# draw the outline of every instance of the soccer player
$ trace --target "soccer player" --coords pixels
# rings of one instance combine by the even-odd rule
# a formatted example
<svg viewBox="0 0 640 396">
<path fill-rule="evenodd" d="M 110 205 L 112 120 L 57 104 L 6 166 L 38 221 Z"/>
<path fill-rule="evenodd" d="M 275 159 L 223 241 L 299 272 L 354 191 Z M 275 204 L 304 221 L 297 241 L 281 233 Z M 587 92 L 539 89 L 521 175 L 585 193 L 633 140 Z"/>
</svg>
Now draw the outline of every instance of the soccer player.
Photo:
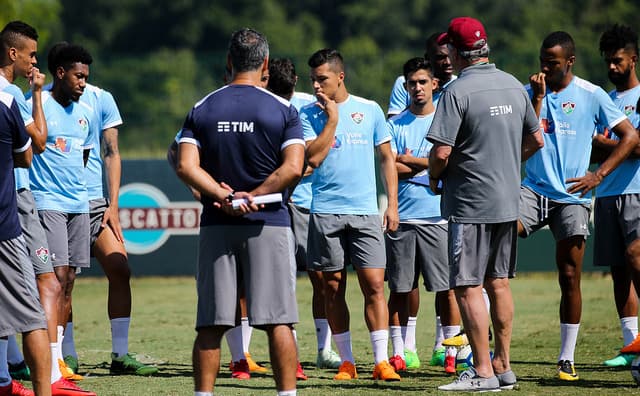
<svg viewBox="0 0 640 396">
<path fill-rule="evenodd" d="M 588 227 L 591 198 L 590 191 L 601 183 L 628 155 L 638 143 L 638 135 L 630 122 L 601 88 L 574 75 L 572 69 L 576 59 L 574 41 L 567 32 L 558 31 L 550 34 L 543 41 L 540 50 L 540 72 L 532 75 L 527 89 L 544 133 L 545 147 L 528 160 L 525 168 L 526 174 L 521 187 L 518 235 L 525 237 L 548 224 L 556 241 L 556 262 L 561 291 L 560 316 L 561 345 L 557 368 L 558 379 L 566 381 L 573 381 L 579 379 L 574 367 L 574 355 L 582 308 L 580 281 L 586 238 L 589 234 Z M 620 137 L 619 143 L 593 173 L 588 171 L 594 131 L 597 126 L 606 127 Z"/>
<path fill-rule="evenodd" d="M 255 30 L 246 28 L 233 33 L 230 41 L 227 62 L 232 68 L 233 79 L 229 85 L 211 93 L 196 104 L 187 117 L 181 131 L 177 172 L 184 182 L 201 192 L 203 206 L 197 274 L 198 304 L 193 359 L 196 396 L 212 395 L 220 361 L 220 341 L 225 331 L 238 323 L 238 285 L 242 282 L 246 295 L 249 324 L 267 331 L 272 367 L 279 396 L 296 395 L 296 347 L 291 327 L 298 319 L 295 295 L 295 270 L 293 237 L 285 201 L 260 208 L 252 202 L 254 196 L 278 192 L 287 194 L 287 188 L 298 181 L 302 174 L 304 159 L 304 144 L 300 122 L 295 109 L 289 102 L 259 87 L 262 75 L 268 68 L 268 46 L 266 38 Z M 235 200 L 245 201 L 235 208 L 231 203 Z"/>
<path fill-rule="evenodd" d="M 510 367 L 510 347 L 514 307 L 508 278 L 515 276 L 518 203 L 518 193 L 520 182 L 520 162 L 542 145 L 537 118 L 522 85 L 512 76 L 501 71 L 489 62 L 489 49 L 486 32 L 480 21 L 469 17 L 458 17 L 451 21 L 446 35 L 441 36 L 440 44 L 447 44 L 454 69 L 459 73 L 458 79 L 451 83 L 441 96 L 427 139 L 433 143 L 429 159 L 430 186 L 433 192 L 440 192 L 442 182 L 442 215 L 449 220 L 448 236 L 450 275 L 450 287 L 454 288 L 466 332 L 473 352 L 475 366 L 463 372 L 455 382 L 438 387 L 446 391 L 496 391 L 502 387 L 511 388 L 516 384 L 516 377 Z M 495 356 L 490 358 L 488 337 L 489 321 L 482 291 L 483 284 L 491 301 L 491 316 L 495 333 Z"/>
<path fill-rule="evenodd" d="M 419 360 L 416 353 L 415 334 L 408 338 L 409 296 L 417 290 L 420 273 L 427 291 L 435 291 L 441 313 L 445 338 L 454 337 L 460 330 L 460 317 L 453 290 L 449 290 L 449 270 L 447 252 L 447 220 L 440 215 L 440 197 L 431 192 L 426 174 L 428 167 L 428 154 L 432 144 L 423 138 L 429 128 L 435 112 L 435 107 L 432 100 L 432 92 L 437 86 L 430 63 L 423 58 L 414 58 L 404 63 L 403 70 L 406 90 L 412 99 L 409 108 L 388 121 L 391 137 L 391 147 L 396 157 L 396 167 L 399 180 L 398 184 L 399 226 L 397 231 L 386 234 L 387 274 L 390 291 L 389 301 L 390 333 L 393 349 L 390 364 L 398 371 L 419 367 Z M 455 348 L 450 348 L 445 364 L 445 372 L 455 373 Z"/>
<path fill-rule="evenodd" d="M 621 326 L 624 346 L 630 345 L 638 333 L 638 300 L 636 292 L 640 283 L 634 288 L 634 280 L 640 281 L 640 160 L 628 158 L 606 178 L 602 182 L 596 190 L 595 215 L 594 266 L 610 266 L 614 292 L 614 298 Z M 600 38 L 599 49 L 604 58 L 610 81 L 615 85 L 615 89 L 609 93 L 617 107 L 622 110 L 636 129 L 640 127 L 640 115 L 638 111 L 640 96 L 640 83 L 636 74 L 636 64 L 638 60 L 638 35 L 631 27 L 616 24 L 605 31 Z M 605 129 L 600 128 L 594 139 L 592 157 L 605 158 L 618 143 L 618 137 Z M 604 365 L 614 367 L 630 366 L 635 354 L 621 353 L 615 357 L 604 361 Z"/>
<path fill-rule="evenodd" d="M 308 241 L 308 268 L 313 271 L 322 271 L 325 305 L 325 310 L 342 363 L 334 380 L 349 380 L 358 378 L 351 346 L 351 335 L 349 331 L 349 312 L 345 299 L 347 276 L 346 267 L 350 262 L 356 271 L 364 299 L 366 321 L 373 350 L 375 366 L 373 374 L 374 379 L 396 381 L 401 379 L 388 362 L 388 312 L 384 292 L 384 274 L 386 263 L 382 230 L 393 231 L 398 227 L 397 200 L 397 176 L 394 157 L 390 147 L 391 138 L 386 128 L 384 114 L 379 105 L 374 102 L 349 94 L 346 87 L 343 58 L 337 50 L 323 49 L 314 53 L 309 59 L 312 83 L 318 102 L 302 108 L 300 114 L 307 143 L 307 161 L 314 170 Z M 388 205 L 381 225 L 377 203 L 374 152 L 376 146 L 381 157 L 382 175 L 386 182 Z"/>
</svg>

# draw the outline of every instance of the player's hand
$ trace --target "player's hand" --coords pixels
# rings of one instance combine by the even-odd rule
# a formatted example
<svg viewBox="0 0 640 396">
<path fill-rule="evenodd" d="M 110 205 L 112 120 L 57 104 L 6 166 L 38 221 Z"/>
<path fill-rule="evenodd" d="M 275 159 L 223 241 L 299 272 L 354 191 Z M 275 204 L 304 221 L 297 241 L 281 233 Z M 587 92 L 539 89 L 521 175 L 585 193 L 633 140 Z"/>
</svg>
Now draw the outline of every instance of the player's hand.
<svg viewBox="0 0 640 396">
<path fill-rule="evenodd" d="M 38 91 L 42 90 L 43 86 L 44 86 L 46 77 L 45 74 L 41 73 L 39 69 L 37 67 L 33 67 L 29 76 L 29 82 L 30 86 L 33 91 Z"/>
<path fill-rule="evenodd" d="M 338 107 L 336 102 L 328 97 L 328 96 L 321 92 L 316 92 L 316 96 L 318 100 L 317 105 L 324 111 L 327 116 L 328 121 L 332 121 L 337 122 L 338 118 Z"/>
<path fill-rule="evenodd" d="M 218 207 L 222 210 L 227 214 L 231 216 L 242 216 L 249 213 L 257 212 L 260 208 L 260 206 L 253 203 L 253 195 L 247 192 L 234 192 L 234 199 L 244 199 L 244 202 L 239 205 L 241 206 L 234 208 L 231 201 L 227 200 L 223 202 L 215 202 L 214 205 Z"/>
<path fill-rule="evenodd" d="M 440 180 L 430 178 L 429 181 L 429 185 L 432 192 L 436 195 L 441 195 L 442 193 L 442 188 L 439 187 Z"/>
<path fill-rule="evenodd" d="M 406 148 L 404 153 L 398 154 L 397 154 L 396 158 L 396 162 L 405 163 L 408 157 L 413 157 L 413 150 Z"/>
<path fill-rule="evenodd" d="M 535 97 L 539 98 L 543 98 L 546 94 L 546 90 L 545 73 L 539 72 L 531 75 L 529 79 L 532 90 Z"/>
<path fill-rule="evenodd" d="M 585 175 L 581 177 L 567 179 L 565 183 L 573 183 L 567 190 L 567 192 L 572 194 L 580 192 L 580 198 L 584 197 L 586 194 L 600 184 L 603 178 L 596 173 L 587 171 Z"/>
<path fill-rule="evenodd" d="M 117 207 L 110 205 L 104 213 L 102 222 L 100 227 L 103 228 L 109 227 L 112 230 L 115 237 L 118 242 L 124 243 L 124 238 L 120 222 L 119 221 L 119 212 Z"/>
<path fill-rule="evenodd" d="M 387 208 L 384 214 L 383 221 L 383 226 L 384 232 L 391 232 L 396 231 L 399 225 L 399 217 L 397 209 Z"/>
</svg>

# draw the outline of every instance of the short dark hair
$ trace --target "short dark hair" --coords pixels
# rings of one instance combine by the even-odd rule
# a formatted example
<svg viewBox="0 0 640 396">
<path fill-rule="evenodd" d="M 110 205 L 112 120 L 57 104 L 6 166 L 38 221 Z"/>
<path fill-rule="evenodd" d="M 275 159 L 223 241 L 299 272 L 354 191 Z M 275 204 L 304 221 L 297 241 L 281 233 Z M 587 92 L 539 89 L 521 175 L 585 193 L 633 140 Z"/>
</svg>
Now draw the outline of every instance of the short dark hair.
<svg viewBox="0 0 640 396">
<path fill-rule="evenodd" d="M 569 33 L 562 31 L 555 31 L 546 36 L 546 37 L 543 41 L 541 48 L 544 49 L 549 49 L 559 45 L 563 48 L 566 57 L 575 56 L 575 43 L 573 39 Z"/>
<path fill-rule="evenodd" d="M 63 41 L 55 44 L 51 47 L 48 53 L 47 58 L 47 65 L 49 72 L 53 75 L 55 75 L 56 70 L 57 66 L 54 66 L 55 63 L 55 59 L 60 49 L 64 47 L 69 45 L 69 43 L 65 41 Z"/>
<path fill-rule="evenodd" d="M 403 73 L 405 80 L 408 78 L 409 74 L 417 72 L 419 70 L 426 70 L 431 78 L 433 78 L 433 73 L 431 65 L 429 61 L 424 58 L 420 57 L 416 57 L 407 61 L 403 66 Z"/>
<path fill-rule="evenodd" d="M 2 42 L 3 50 L 5 51 L 12 47 L 16 48 L 20 48 L 21 43 L 21 39 L 28 38 L 37 41 L 38 39 L 38 35 L 36 29 L 24 22 L 20 21 L 12 21 L 7 24 L 0 33 L 0 41 Z"/>
<path fill-rule="evenodd" d="M 70 69 L 75 63 L 80 63 L 90 65 L 93 60 L 89 52 L 84 48 L 78 45 L 66 43 L 59 43 L 50 49 L 48 56 L 48 67 L 53 76 L 56 75 L 55 71 L 61 66 L 65 71 Z"/>
<path fill-rule="evenodd" d="M 425 46 L 424 58 L 429 59 L 430 59 L 432 54 L 433 54 L 434 50 L 440 46 L 438 43 L 438 38 L 445 32 L 437 32 L 432 34 L 426 39 Z"/>
<path fill-rule="evenodd" d="M 288 97 L 293 93 L 297 81 L 297 77 L 294 64 L 289 58 L 276 58 L 269 61 L 269 76 L 267 88 L 269 90 L 275 94 L 282 97 Z"/>
<path fill-rule="evenodd" d="M 623 49 L 627 51 L 631 51 L 637 56 L 639 52 L 638 45 L 638 35 L 631 27 L 623 25 L 615 24 L 605 31 L 600 38 L 599 47 L 601 55 Z"/>
<path fill-rule="evenodd" d="M 235 72 L 245 72 L 258 70 L 269 54 L 269 48 L 267 40 L 265 36 L 259 32 L 250 28 L 243 28 L 233 33 L 230 40 L 228 50 L 232 66 Z"/>
<path fill-rule="evenodd" d="M 328 63 L 334 71 L 344 71 L 344 63 L 343 58 L 339 51 L 332 49 L 325 48 L 317 51 L 313 54 L 311 56 L 308 61 L 308 65 L 312 68 L 316 68 L 326 63 Z"/>
</svg>

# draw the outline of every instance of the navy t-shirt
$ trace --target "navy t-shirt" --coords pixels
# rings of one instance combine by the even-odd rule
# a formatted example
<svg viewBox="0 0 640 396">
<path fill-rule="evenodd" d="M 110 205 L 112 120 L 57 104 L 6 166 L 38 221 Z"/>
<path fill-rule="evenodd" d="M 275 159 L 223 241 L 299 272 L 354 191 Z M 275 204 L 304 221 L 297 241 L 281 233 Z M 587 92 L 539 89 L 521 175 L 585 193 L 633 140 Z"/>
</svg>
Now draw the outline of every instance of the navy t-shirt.
<svg viewBox="0 0 640 396">
<path fill-rule="evenodd" d="M 196 144 L 200 149 L 200 166 L 205 170 L 219 183 L 224 182 L 237 191 L 251 191 L 257 187 L 282 164 L 282 150 L 290 144 L 304 144 L 302 129 L 296 109 L 286 100 L 275 95 L 264 89 L 248 85 L 229 85 L 213 92 L 197 103 L 188 115 L 181 131 L 180 143 Z M 202 201 L 204 206 L 200 226 L 228 224 L 261 224 L 275 226 L 290 226 L 290 220 L 285 201 L 269 205 L 257 212 L 240 217 L 229 216 L 214 207 L 212 198 L 203 196 Z M 283 197 L 289 196 L 285 190 Z"/>
</svg>

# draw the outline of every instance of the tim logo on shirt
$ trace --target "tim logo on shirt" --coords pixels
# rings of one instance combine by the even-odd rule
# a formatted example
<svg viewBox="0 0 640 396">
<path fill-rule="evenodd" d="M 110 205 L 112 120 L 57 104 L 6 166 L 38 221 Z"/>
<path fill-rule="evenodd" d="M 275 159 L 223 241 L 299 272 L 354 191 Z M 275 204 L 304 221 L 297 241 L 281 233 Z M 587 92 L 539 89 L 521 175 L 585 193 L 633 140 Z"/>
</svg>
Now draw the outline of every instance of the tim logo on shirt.
<svg viewBox="0 0 640 396">
<path fill-rule="evenodd" d="M 254 133 L 254 122 L 234 121 L 218 121 L 217 126 L 217 131 L 220 133 L 227 133 L 231 132 L 236 133 Z"/>
</svg>

